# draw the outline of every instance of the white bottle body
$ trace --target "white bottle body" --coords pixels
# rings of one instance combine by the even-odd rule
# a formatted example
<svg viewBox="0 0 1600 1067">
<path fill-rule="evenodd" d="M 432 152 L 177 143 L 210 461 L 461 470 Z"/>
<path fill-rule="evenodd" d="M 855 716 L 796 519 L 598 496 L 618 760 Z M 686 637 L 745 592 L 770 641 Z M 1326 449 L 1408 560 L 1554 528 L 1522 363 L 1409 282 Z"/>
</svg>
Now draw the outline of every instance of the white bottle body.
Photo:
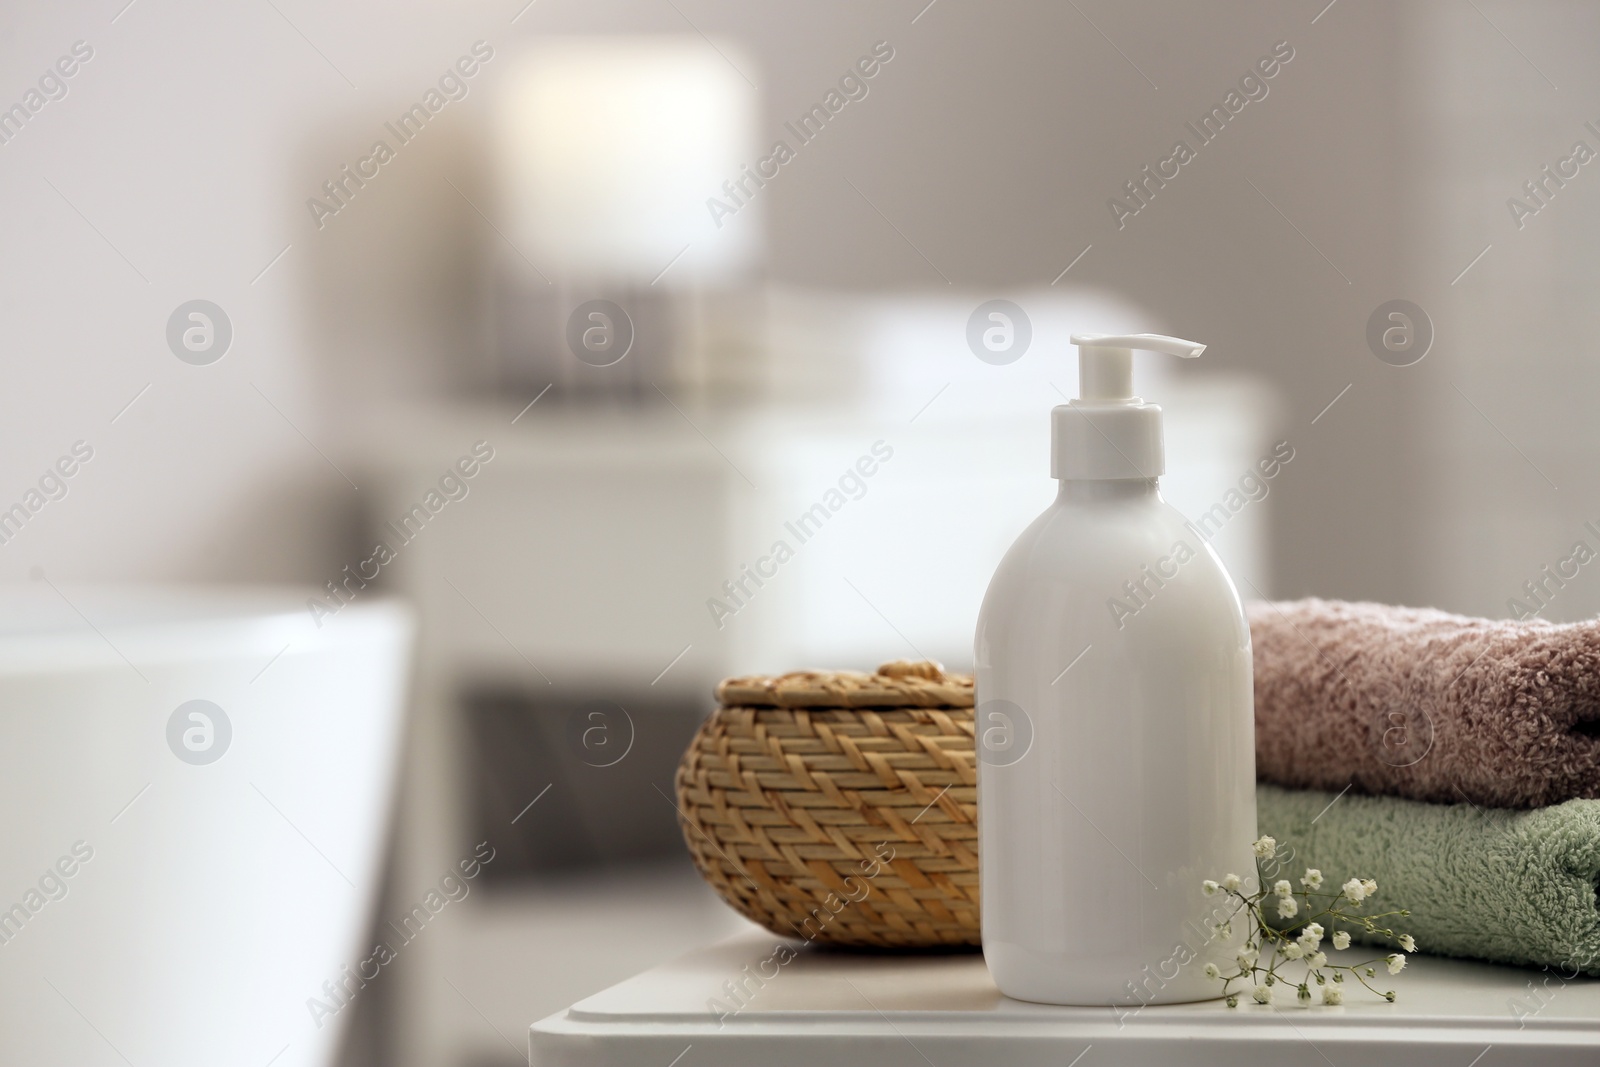
<svg viewBox="0 0 1600 1067">
<path fill-rule="evenodd" d="M 1249 630 L 1237 592 L 1216 555 L 1179 513 L 1160 498 L 1154 479 L 1063 482 L 1059 499 L 1020 536 L 998 568 L 985 597 L 976 634 L 976 702 L 983 949 L 988 966 L 1002 993 L 1027 1001 L 1112 1007 L 1120 1017 L 1144 1004 L 1199 1000 L 1218 995 L 1220 984 L 1202 975 L 1207 961 L 1228 967 L 1247 933 L 1245 920 L 1233 922 L 1233 936 L 1208 940 L 1215 923 L 1227 917 L 1226 897 L 1202 895 L 1201 882 L 1233 872 L 1254 883 L 1255 817 L 1252 668 Z"/>
</svg>

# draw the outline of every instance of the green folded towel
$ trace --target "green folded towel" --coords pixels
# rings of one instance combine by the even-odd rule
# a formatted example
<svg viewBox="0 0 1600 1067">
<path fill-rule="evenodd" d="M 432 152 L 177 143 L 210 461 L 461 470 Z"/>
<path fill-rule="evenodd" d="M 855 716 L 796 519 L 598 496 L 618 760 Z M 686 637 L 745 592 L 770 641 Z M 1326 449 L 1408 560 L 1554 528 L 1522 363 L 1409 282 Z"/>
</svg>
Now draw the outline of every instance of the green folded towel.
<svg viewBox="0 0 1600 1067">
<path fill-rule="evenodd" d="M 1326 885 L 1339 886 L 1353 876 L 1377 880 L 1379 895 L 1364 911 L 1371 913 L 1407 909 L 1412 914 L 1383 923 L 1414 937 L 1420 951 L 1506 963 L 1555 966 L 1600 977 L 1600 800 L 1576 800 L 1533 810 L 1480 809 L 1468 804 L 1430 804 L 1394 798 L 1286 790 L 1260 784 L 1257 791 L 1259 829 L 1279 842 L 1277 861 L 1267 861 L 1266 875 L 1297 883 L 1306 866 L 1321 870 Z"/>
</svg>

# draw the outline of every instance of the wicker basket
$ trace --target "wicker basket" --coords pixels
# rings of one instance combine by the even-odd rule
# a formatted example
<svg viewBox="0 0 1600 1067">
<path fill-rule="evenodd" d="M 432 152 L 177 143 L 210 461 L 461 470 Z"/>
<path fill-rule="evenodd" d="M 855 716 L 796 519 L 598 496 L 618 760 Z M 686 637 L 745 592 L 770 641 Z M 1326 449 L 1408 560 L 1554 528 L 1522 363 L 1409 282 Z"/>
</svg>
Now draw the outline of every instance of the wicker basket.
<svg viewBox="0 0 1600 1067">
<path fill-rule="evenodd" d="M 972 679 L 928 662 L 894 662 L 869 675 L 853 672 L 800 672 L 773 678 L 733 678 L 717 686 L 719 706 L 701 727 L 681 762 L 676 779 L 680 822 L 696 865 L 717 892 L 741 914 L 781 935 L 838 945 L 899 948 L 979 944 L 976 802 Z"/>
</svg>

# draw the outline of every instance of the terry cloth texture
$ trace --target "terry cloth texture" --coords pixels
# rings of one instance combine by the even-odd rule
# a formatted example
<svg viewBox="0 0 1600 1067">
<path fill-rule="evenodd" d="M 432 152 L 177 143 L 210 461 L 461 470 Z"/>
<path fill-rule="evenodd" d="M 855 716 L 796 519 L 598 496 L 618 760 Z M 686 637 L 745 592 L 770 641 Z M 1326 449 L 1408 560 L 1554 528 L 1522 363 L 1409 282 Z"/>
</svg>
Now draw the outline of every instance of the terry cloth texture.
<svg viewBox="0 0 1600 1067">
<path fill-rule="evenodd" d="M 1263 785 L 1257 787 L 1259 831 L 1278 840 L 1278 860 L 1289 857 L 1278 876 L 1298 884 L 1306 866 L 1321 870 L 1325 887 L 1338 887 L 1352 877 L 1372 878 L 1379 893 L 1360 909 L 1366 915 L 1407 908 L 1412 915 L 1385 920 L 1380 924 L 1413 936 L 1422 952 L 1517 964 L 1551 965 L 1600 977 L 1600 911 L 1596 901 L 1600 879 L 1600 801 L 1578 800 L 1530 811 L 1479 809 L 1467 804 L 1437 805 L 1397 799 L 1285 790 Z"/>
<path fill-rule="evenodd" d="M 1259 780 L 1294 788 L 1343 789 L 1445 803 L 1467 801 L 1485 807 L 1526 808 L 1600 796 L 1600 620 L 1571 624 L 1475 619 L 1432 610 L 1310 599 L 1285 603 L 1253 603 L 1248 608 L 1254 651 L 1257 772 Z"/>
</svg>

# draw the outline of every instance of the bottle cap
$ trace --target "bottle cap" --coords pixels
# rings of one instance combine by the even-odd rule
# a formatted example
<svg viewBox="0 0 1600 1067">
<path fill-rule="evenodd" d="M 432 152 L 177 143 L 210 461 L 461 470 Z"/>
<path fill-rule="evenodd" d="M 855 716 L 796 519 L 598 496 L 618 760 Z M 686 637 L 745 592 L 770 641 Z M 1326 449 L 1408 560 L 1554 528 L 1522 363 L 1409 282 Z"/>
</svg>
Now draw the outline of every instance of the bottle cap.
<svg viewBox="0 0 1600 1067">
<path fill-rule="evenodd" d="M 1157 334 L 1110 335 L 1074 334 L 1069 340 L 1079 347 L 1080 396 L 1052 411 L 1052 477 L 1064 480 L 1152 479 L 1164 473 L 1164 450 L 1161 409 L 1132 394 L 1132 351 L 1154 351 L 1185 358 L 1197 358 L 1207 347 L 1194 342 Z"/>
</svg>

